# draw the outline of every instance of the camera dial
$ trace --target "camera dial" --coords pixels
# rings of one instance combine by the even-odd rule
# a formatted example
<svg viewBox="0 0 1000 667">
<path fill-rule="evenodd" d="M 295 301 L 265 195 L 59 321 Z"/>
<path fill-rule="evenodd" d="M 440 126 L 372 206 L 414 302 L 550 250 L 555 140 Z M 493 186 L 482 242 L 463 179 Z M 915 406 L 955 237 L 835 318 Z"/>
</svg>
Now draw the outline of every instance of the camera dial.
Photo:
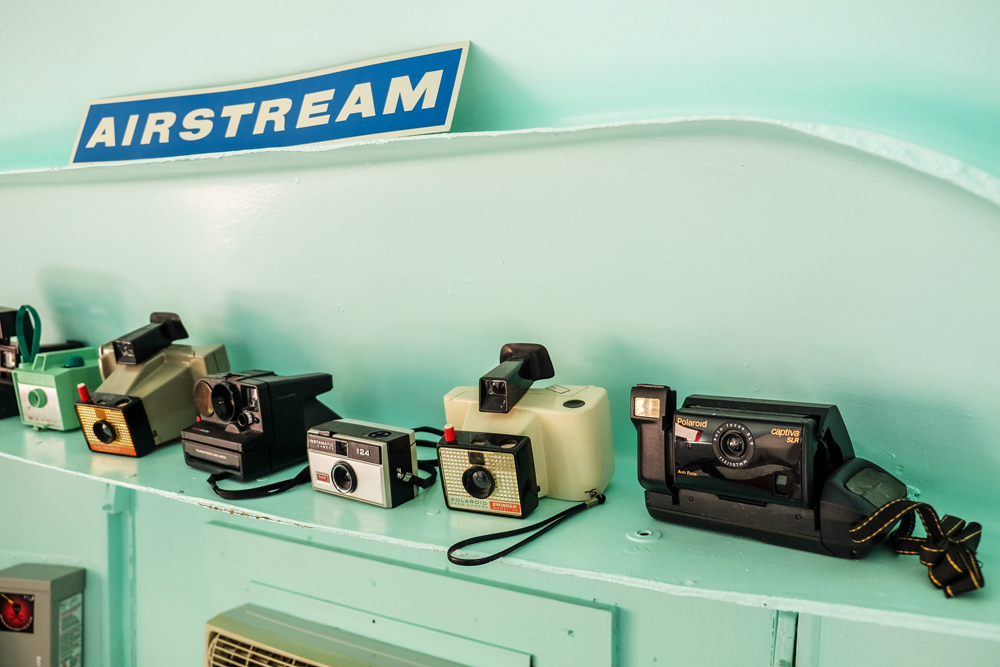
<svg viewBox="0 0 1000 667">
<path fill-rule="evenodd" d="M 346 494 L 354 491 L 357 486 L 357 478 L 351 466 L 345 462 L 339 462 L 333 468 L 331 472 L 331 477 L 336 488 L 341 492 Z"/>
<path fill-rule="evenodd" d="M 240 394 L 239 387 L 227 382 L 220 382 L 211 390 L 211 404 L 219 418 L 224 421 L 231 421 L 237 414 L 240 410 Z"/>
<path fill-rule="evenodd" d="M 463 475 L 463 485 L 466 491 L 472 496 L 479 499 L 484 499 L 490 496 L 495 489 L 495 481 L 491 473 L 487 468 L 480 466 L 474 466 L 467 469 Z"/>
<path fill-rule="evenodd" d="M 93 433 L 98 440 L 105 444 L 112 444 L 116 438 L 116 432 L 113 426 L 108 422 L 104 420 L 100 420 L 93 424 Z"/>
<path fill-rule="evenodd" d="M 251 412 L 244 410 L 246 411 L 241 412 L 237 418 L 237 423 L 239 427 L 244 428 L 248 428 L 253 424 L 255 420 L 253 415 Z"/>
<path fill-rule="evenodd" d="M 729 467 L 745 467 L 751 459 L 754 451 L 755 442 L 750 430 L 744 425 L 738 422 L 726 422 L 715 431 L 712 442 L 714 451 L 720 462 Z"/>
</svg>

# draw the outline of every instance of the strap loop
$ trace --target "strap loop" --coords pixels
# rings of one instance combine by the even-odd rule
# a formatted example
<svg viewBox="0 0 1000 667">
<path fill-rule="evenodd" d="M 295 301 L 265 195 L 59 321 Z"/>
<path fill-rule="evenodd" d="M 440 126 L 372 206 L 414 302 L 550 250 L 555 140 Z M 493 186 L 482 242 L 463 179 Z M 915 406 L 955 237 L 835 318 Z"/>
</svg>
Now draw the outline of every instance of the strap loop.
<svg viewBox="0 0 1000 667">
<path fill-rule="evenodd" d="M 418 460 L 418 467 L 419 469 L 429 473 L 429 477 L 423 478 L 414 473 L 405 473 L 397 469 L 397 478 L 405 482 L 409 482 L 422 489 L 428 489 L 433 485 L 437 477 L 437 471 L 435 467 L 438 462 L 435 460 Z"/>
<path fill-rule="evenodd" d="M 980 565 L 975 556 L 980 541 L 982 528 L 979 523 L 967 523 L 960 518 L 947 515 L 940 519 L 931 505 L 904 499 L 898 499 L 885 504 L 866 520 L 850 530 L 854 543 L 861 543 L 885 534 L 899 521 L 899 527 L 889 536 L 898 554 L 918 555 L 921 563 L 927 567 L 930 581 L 949 598 L 985 586 Z M 918 515 L 927 535 L 921 538 L 913 536 Z"/>
</svg>

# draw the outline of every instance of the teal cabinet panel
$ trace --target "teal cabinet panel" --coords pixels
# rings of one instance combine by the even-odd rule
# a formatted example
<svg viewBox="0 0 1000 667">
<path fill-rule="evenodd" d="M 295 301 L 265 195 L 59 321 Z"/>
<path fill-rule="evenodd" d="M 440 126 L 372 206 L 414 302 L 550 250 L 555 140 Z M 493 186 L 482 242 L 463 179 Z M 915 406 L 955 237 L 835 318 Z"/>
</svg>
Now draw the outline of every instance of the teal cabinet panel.
<svg viewBox="0 0 1000 667">
<path fill-rule="evenodd" d="M 427 644 L 407 647 L 455 661 L 459 656 L 441 654 L 439 633 L 446 633 L 533 656 L 534 667 L 570 664 L 585 667 L 614 665 L 614 608 L 558 600 L 455 577 L 448 577 L 341 553 L 306 543 L 269 538 L 263 533 L 212 523 L 207 525 L 205 561 L 213 585 L 262 586 L 332 602 L 345 607 L 430 629 Z M 253 597 L 240 601 L 267 605 L 267 591 L 255 588 Z M 471 667 L 487 667 L 487 663 L 466 659 Z M 285 613 L 301 614 L 302 608 L 283 609 Z M 230 596 L 223 606 L 235 606 Z"/>
<path fill-rule="evenodd" d="M 795 667 L 884 667 L 888 665 L 904 665 L 915 667 L 939 667 L 943 665 L 960 665 L 964 667 L 994 667 L 1000 663 L 1000 640 L 977 637 L 931 629 L 919 630 L 895 627 L 883 624 L 800 614 Z"/>
<path fill-rule="evenodd" d="M 754 607 L 691 596 L 677 595 L 557 572 L 535 570 L 500 561 L 484 568 L 464 569 L 448 565 L 441 551 L 330 534 L 304 527 L 280 525 L 254 515 L 213 511 L 149 493 L 138 494 L 138 577 L 139 664 L 157 666 L 167 654 L 194 661 L 200 653 L 204 619 L 248 601 L 387 641 L 397 637 L 418 643 L 428 652 L 473 651 L 483 665 L 515 664 L 535 649 L 520 646 L 522 634 L 513 630 L 546 609 L 554 616 L 534 624 L 524 637 L 540 636 L 555 649 L 573 648 L 594 634 L 571 622 L 578 611 L 603 618 L 614 612 L 611 662 L 597 664 L 639 665 L 678 664 L 692 660 L 705 665 L 770 665 L 773 647 L 774 611 L 765 606 Z M 489 599 L 530 601 L 496 628 L 479 629 L 498 608 L 484 610 L 470 633 L 465 625 L 474 614 L 476 596 L 460 590 L 489 591 Z M 337 563 L 361 563 L 347 573 Z M 719 627 L 725 627 L 728 641 L 718 641 Z M 399 611 L 393 606 L 402 594 L 406 601 Z M 560 626 L 548 633 L 555 618 Z M 590 656 L 606 655 L 606 647 Z"/>
</svg>

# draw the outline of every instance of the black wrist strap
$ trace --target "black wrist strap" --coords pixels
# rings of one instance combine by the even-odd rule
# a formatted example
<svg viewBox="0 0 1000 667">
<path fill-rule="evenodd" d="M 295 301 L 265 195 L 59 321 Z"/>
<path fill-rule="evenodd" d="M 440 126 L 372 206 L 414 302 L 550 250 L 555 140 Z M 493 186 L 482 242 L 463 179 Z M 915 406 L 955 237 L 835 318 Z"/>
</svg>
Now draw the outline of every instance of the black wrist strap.
<svg viewBox="0 0 1000 667">
<path fill-rule="evenodd" d="M 606 499 L 604 495 L 591 490 L 591 498 L 540 522 L 518 529 L 485 535 L 463 540 L 454 544 L 448 549 L 447 554 L 449 561 L 456 565 L 469 566 L 482 565 L 496 560 L 513 552 L 552 529 L 562 522 L 596 505 L 604 503 Z M 474 544 L 515 536 L 536 530 L 539 531 L 510 547 L 494 554 L 479 558 L 462 558 L 455 556 L 454 552 Z"/>
<path fill-rule="evenodd" d="M 900 525 L 890 536 L 894 548 L 898 554 L 918 555 L 921 563 L 928 567 L 929 580 L 949 598 L 985 586 L 980 564 L 975 557 L 981 536 L 981 525 L 975 522 L 967 524 L 963 519 L 946 515 L 941 520 L 931 505 L 904 499 L 897 499 L 884 505 L 865 521 L 850 530 L 854 542 L 861 543 L 886 534 L 898 521 Z M 926 537 L 913 537 L 918 515 L 926 532 Z"/>
<path fill-rule="evenodd" d="M 215 473 L 208 478 L 208 482 L 216 494 L 225 500 L 240 500 L 261 498 L 284 492 L 302 484 L 311 482 L 310 468 L 306 465 L 295 477 L 281 481 L 253 488 L 237 490 L 229 490 L 220 488 L 217 483 L 229 477 L 229 472 Z"/>
<path fill-rule="evenodd" d="M 418 460 L 418 467 L 419 469 L 429 473 L 428 477 L 422 478 L 415 474 L 397 471 L 397 478 L 405 482 L 409 482 L 422 489 L 430 488 L 436 480 L 437 476 L 436 465 L 439 463 L 435 460 Z"/>
</svg>

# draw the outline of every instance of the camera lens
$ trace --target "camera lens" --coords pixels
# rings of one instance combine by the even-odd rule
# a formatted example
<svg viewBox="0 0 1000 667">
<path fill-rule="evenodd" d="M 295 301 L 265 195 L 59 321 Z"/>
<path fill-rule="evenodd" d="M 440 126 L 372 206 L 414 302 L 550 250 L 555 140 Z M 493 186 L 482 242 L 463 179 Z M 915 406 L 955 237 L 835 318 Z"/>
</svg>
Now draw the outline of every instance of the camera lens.
<svg viewBox="0 0 1000 667">
<path fill-rule="evenodd" d="M 202 417 L 211 417 L 214 413 L 214 408 L 212 404 L 212 388 L 206 381 L 199 381 L 196 385 L 194 391 L 195 406 Z"/>
<path fill-rule="evenodd" d="M 44 407 L 47 402 L 47 395 L 43 389 L 35 388 L 28 393 L 28 399 L 30 407 L 39 408 Z"/>
<path fill-rule="evenodd" d="M 755 445 L 753 436 L 749 428 L 742 423 L 733 421 L 725 423 L 718 428 L 713 437 L 713 447 L 716 455 L 721 462 L 730 468 L 743 467 L 749 464 L 754 457 Z"/>
<path fill-rule="evenodd" d="M 493 380 L 489 382 L 489 393 L 502 396 L 506 394 L 506 382 L 501 380 Z"/>
<path fill-rule="evenodd" d="M 246 428 L 250 426 L 254 423 L 254 416 L 248 411 L 243 411 L 237 418 L 237 424 L 242 428 Z"/>
<path fill-rule="evenodd" d="M 738 433 L 731 433 L 724 436 L 722 440 L 722 445 L 723 453 L 729 458 L 736 460 L 740 458 L 745 454 L 747 446 L 746 441 L 742 435 Z"/>
<path fill-rule="evenodd" d="M 463 476 L 463 486 L 470 495 L 476 498 L 482 499 L 486 498 L 492 494 L 495 488 L 495 481 L 489 470 L 480 466 L 474 466 L 466 470 Z"/>
<path fill-rule="evenodd" d="M 356 489 L 357 481 L 354 472 L 348 464 L 344 463 L 337 463 L 332 470 L 332 479 L 337 489 L 343 493 L 351 493 Z"/>
<path fill-rule="evenodd" d="M 116 438 L 116 432 L 113 426 L 108 421 L 101 420 L 94 423 L 93 428 L 94 435 L 104 444 L 112 444 Z"/>
<path fill-rule="evenodd" d="M 215 412 L 222 421 L 231 421 L 236 415 L 239 409 L 239 388 L 227 382 L 223 382 L 216 385 L 211 392 L 211 402 Z"/>
</svg>

